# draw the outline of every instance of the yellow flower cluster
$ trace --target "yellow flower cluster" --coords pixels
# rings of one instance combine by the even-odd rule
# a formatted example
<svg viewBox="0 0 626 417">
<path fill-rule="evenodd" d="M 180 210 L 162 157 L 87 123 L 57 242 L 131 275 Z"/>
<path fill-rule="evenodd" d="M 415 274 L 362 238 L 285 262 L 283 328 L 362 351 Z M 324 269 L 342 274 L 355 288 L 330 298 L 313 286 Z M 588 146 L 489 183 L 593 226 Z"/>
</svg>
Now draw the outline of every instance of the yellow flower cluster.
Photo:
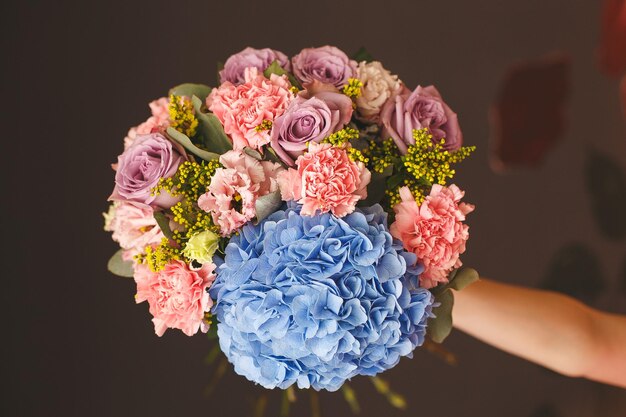
<svg viewBox="0 0 626 417">
<path fill-rule="evenodd" d="M 433 143 L 433 137 L 427 129 L 413 130 L 414 145 L 409 146 L 406 155 L 400 155 L 399 151 L 393 140 L 389 138 L 381 143 L 371 142 L 367 148 L 362 151 L 370 160 L 370 169 L 374 172 L 381 174 L 391 166 L 394 170 L 389 180 L 390 186 L 385 192 L 391 207 L 400 202 L 399 188 L 405 186 L 410 189 L 419 205 L 429 193 L 433 184 L 445 185 L 448 179 L 452 179 L 456 172 L 451 166 L 464 160 L 475 150 L 474 146 L 461 148 L 452 152 L 444 149 L 445 138 L 437 143 Z"/>
<path fill-rule="evenodd" d="M 362 88 L 364 84 L 358 79 L 354 78 L 350 78 L 345 86 L 343 86 L 342 93 L 351 98 L 356 98 L 360 97 Z"/>
<path fill-rule="evenodd" d="M 346 150 L 350 159 L 355 162 L 361 162 L 365 164 L 369 163 L 369 159 L 359 150 L 355 148 L 351 147 L 350 147 Z"/>
<path fill-rule="evenodd" d="M 199 122 L 195 115 L 194 107 L 190 99 L 181 96 L 171 95 L 169 99 L 169 104 L 168 108 L 171 127 L 184 134 L 189 137 L 195 136 Z"/>
<path fill-rule="evenodd" d="M 359 137 L 359 131 L 356 129 L 348 127 L 338 131 L 330 135 L 323 140 L 324 143 L 329 143 L 335 146 L 339 146 L 343 145 L 351 140 L 358 139 Z"/>
<path fill-rule="evenodd" d="M 377 143 L 373 141 L 370 142 L 368 147 L 362 152 L 369 158 L 372 163 L 370 167 L 372 171 L 382 174 L 388 167 L 393 165 L 400 157 L 397 147 L 391 137 L 381 143 Z"/>
<path fill-rule="evenodd" d="M 173 260 L 182 260 L 180 249 L 171 246 L 169 241 L 167 238 L 163 238 L 160 244 L 154 247 L 150 246 L 146 246 L 145 250 L 145 254 L 137 256 L 138 261 L 147 264 L 151 271 L 157 272 L 163 269 L 167 264 Z"/>
<path fill-rule="evenodd" d="M 329 143 L 334 146 L 344 147 L 347 143 L 346 151 L 351 160 L 356 162 L 359 161 L 367 164 L 369 160 L 361 151 L 349 145 L 349 140 L 359 139 L 359 132 L 357 129 L 349 128 L 345 128 L 332 134 L 325 138 L 322 142 Z"/>
<path fill-rule="evenodd" d="M 404 186 L 408 187 L 416 201 L 419 206 L 424 201 L 425 197 L 425 188 L 431 188 L 429 187 L 425 187 L 424 184 L 419 182 L 414 179 L 410 178 L 405 178 L 401 184 L 396 187 L 392 189 L 386 189 L 385 194 L 389 200 L 390 207 L 393 207 L 401 201 L 399 192 L 399 188 Z"/>
<path fill-rule="evenodd" d="M 259 125 L 255 127 L 255 130 L 258 132 L 264 131 L 268 131 L 272 129 L 272 121 L 270 120 L 263 120 L 263 122 Z"/>
<path fill-rule="evenodd" d="M 185 161 L 179 166 L 177 171 L 172 177 L 160 179 L 158 184 L 152 192 L 157 196 L 163 189 L 174 196 L 180 196 L 195 201 L 197 200 L 199 196 L 205 193 L 211 179 L 215 172 L 221 165 L 216 159 L 208 162 L 203 161 L 199 163 L 197 162 Z"/>
<path fill-rule="evenodd" d="M 416 143 L 408 147 L 408 152 L 402 159 L 404 165 L 411 176 L 418 180 L 422 179 L 431 184 L 438 183 L 436 184 L 445 185 L 447 179 L 452 179 L 456 171 L 450 166 L 462 161 L 466 158 L 475 150 L 475 146 L 469 147 L 462 147 L 456 151 L 450 152 L 444 149 L 445 139 L 442 138 L 439 143 L 433 143 L 432 136 L 427 129 L 413 130 L 413 137 Z"/>
<path fill-rule="evenodd" d="M 210 214 L 198 208 L 196 203 L 199 197 L 204 194 L 215 172 L 221 165 L 218 161 L 198 162 L 185 161 L 179 167 L 176 173 L 171 178 L 162 178 L 153 191 L 157 195 L 164 191 L 183 198 L 171 208 L 174 222 L 181 226 L 184 231 L 173 230 L 173 240 L 180 245 L 197 233 L 205 230 L 218 231 L 217 227 L 213 224 Z"/>
</svg>

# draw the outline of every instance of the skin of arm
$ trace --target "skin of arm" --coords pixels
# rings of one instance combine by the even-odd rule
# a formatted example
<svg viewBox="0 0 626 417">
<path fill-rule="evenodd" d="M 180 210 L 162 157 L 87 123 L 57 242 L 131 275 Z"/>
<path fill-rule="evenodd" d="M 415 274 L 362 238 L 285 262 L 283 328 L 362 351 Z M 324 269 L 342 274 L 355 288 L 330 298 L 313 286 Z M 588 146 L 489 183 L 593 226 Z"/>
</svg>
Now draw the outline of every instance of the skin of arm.
<svg viewBox="0 0 626 417">
<path fill-rule="evenodd" d="M 455 294 L 453 318 L 454 327 L 490 345 L 568 376 L 585 378 L 626 388 L 626 317 L 597 311 L 567 296 L 553 292 L 519 287 L 483 279 Z"/>
</svg>

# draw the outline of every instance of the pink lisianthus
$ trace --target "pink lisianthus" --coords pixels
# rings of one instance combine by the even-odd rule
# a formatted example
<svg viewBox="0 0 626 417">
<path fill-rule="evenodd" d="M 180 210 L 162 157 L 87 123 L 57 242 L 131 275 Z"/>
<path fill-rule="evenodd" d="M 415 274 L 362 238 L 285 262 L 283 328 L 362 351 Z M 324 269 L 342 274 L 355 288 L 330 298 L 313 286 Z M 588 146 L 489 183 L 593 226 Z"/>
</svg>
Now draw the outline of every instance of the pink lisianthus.
<svg viewBox="0 0 626 417">
<path fill-rule="evenodd" d="M 355 162 L 350 159 L 345 149 L 326 143 L 319 144 L 312 141 L 309 145 L 308 152 L 298 157 L 296 161 L 297 169 L 291 169 L 281 172 L 277 177 L 283 200 L 287 201 L 294 200 L 302 205 L 301 214 L 312 216 L 318 211 L 322 213 L 329 212 L 338 217 L 342 217 L 353 212 L 358 201 L 367 197 L 367 192 L 366 188 L 371 178 L 371 173 L 362 162 Z"/>
<path fill-rule="evenodd" d="M 448 275 L 453 268 L 459 268 L 462 264 L 459 257 L 465 250 L 467 240 L 469 236 L 468 226 L 463 223 L 467 214 L 474 210 L 474 205 L 459 202 L 465 193 L 455 185 L 445 187 L 436 184 L 432 187 L 431 191 L 422 204 L 418 205 L 408 187 L 399 188 L 402 201 L 393 208 L 396 214 L 395 221 L 390 228 L 391 234 L 396 238 L 401 240 L 405 249 L 416 254 L 419 262 L 423 263 L 425 270 L 420 276 L 420 285 L 426 288 L 431 288 L 437 285 L 448 281 Z"/>
<path fill-rule="evenodd" d="M 223 83 L 219 88 L 212 90 L 206 101 L 207 106 L 218 118 L 223 125 L 225 133 L 231 137 L 234 150 L 241 150 L 245 147 L 259 149 L 270 141 L 270 129 L 260 128 L 264 122 L 272 122 L 279 116 L 283 114 L 294 97 L 290 90 L 290 84 L 286 76 L 271 75 L 270 79 L 263 76 L 256 68 L 252 67 L 245 70 L 245 83 L 237 86 L 228 81 Z"/>
<path fill-rule="evenodd" d="M 123 256 L 124 260 L 131 261 L 135 255 L 143 252 L 145 247 L 149 245 L 159 244 L 164 236 L 155 219 L 153 214 L 153 210 L 150 206 L 140 203 L 115 201 L 111 206 L 108 213 L 105 214 L 105 231 L 113 232 L 112 239 L 120 244 L 120 248 L 124 249 Z"/>
<path fill-rule="evenodd" d="M 223 167 L 216 170 L 212 178 L 207 192 L 198 199 L 198 206 L 203 210 L 211 213 L 214 221 L 219 226 L 223 236 L 228 236 L 256 216 L 256 201 L 259 197 L 278 190 L 277 175 L 281 169 L 279 164 L 258 160 L 237 150 L 232 150 L 220 156 L 220 161 Z"/>
<path fill-rule="evenodd" d="M 153 319 L 156 334 L 161 337 L 168 328 L 176 328 L 182 330 L 187 336 L 192 336 L 199 330 L 206 333 L 209 327 L 204 320 L 205 312 L 209 311 L 213 304 L 207 290 L 215 280 L 215 265 L 211 263 L 206 263 L 198 270 L 191 270 L 186 263 L 175 260 L 166 265 L 162 271 L 154 272 L 145 264 L 136 265 L 134 277 L 137 285 L 136 303 L 148 301 Z"/>
<path fill-rule="evenodd" d="M 142 135 L 157 132 L 164 132 L 170 124 L 169 108 L 169 98 L 163 97 L 149 103 L 152 115 L 144 122 L 137 126 L 130 129 L 124 140 L 124 149 L 127 149 L 133 142 L 137 135 Z"/>
</svg>

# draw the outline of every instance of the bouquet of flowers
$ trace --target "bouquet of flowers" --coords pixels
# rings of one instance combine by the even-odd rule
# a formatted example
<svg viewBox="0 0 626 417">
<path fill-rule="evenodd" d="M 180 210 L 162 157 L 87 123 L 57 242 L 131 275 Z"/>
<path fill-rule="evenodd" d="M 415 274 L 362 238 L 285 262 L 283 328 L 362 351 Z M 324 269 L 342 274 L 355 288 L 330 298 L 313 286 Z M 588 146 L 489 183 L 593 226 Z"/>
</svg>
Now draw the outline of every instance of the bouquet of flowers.
<svg viewBox="0 0 626 417">
<path fill-rule="evenodd" d="M 398 77 L 362 53 L 353 60 L 336 47 L 307 48 L 291 58 L 276 50 L 247 48 L 228 58 L 219 73 L 220 86 L 213 88 L 200 84 L 185 84 L 172 88 L 167 96 L 150 103 L 151 117 L 128 132 L 123 152 L 113 166 L 116 181 L 104 227 L 122 247 L 109 262 L 109 269 L 118 275 L 134 277 L 137 287 L 136 302 L 148 302 L 157 336 L 169 329 L 180 329 L 187 335 L 215 330 L 221 350 L 238 374 L 268 389 L 293 387 L 335 391 L 354 375 L 374 376 L 393 367 L 428 338 L 440 343 L 451 330 L 452 293 L 478 278 L 475 271 L 461 267 L 460 255 L 465 251 L 469 231 L 464 219 L 475 207 L 461 201 L 465 192 L 448 182 L 455 174 L 454 167 L 475 149 L 462 146 L 462 135 L 456 115 L 433 86 L 408 89 Z"/>
</svg>

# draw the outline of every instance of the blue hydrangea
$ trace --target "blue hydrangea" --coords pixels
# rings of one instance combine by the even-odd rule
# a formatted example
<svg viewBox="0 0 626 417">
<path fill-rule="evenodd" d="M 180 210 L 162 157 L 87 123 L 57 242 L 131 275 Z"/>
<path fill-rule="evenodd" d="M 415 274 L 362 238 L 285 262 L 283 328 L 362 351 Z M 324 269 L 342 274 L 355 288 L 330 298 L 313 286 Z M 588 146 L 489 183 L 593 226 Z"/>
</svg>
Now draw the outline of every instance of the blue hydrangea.
<svg viewBox="0 0 626 417">
<path fill-rule="evenodd" d="M 278 387 L 284 389 L 294 384 L 301 388 L 336 390 L 348 379 L 357 375 L 375 375 L 396 365 L 402 356 L 410 356 L 415 347 L 423 343 L 427 319 L 432 316 L 433 297 L 429 291 L 415 285 L 421 267 L 406 267 L 416 262 L 413 254 L 405 252 L 393 240 L 386 226 L 386 214 L 379 205 L 338 218 L 330 214 L 301 216 L 297 207 L 277 212 L 256 226 L 250 223 L 244 226 L 240 234 L 232 238 L 226 249 L 225 257 L 210 292 L 215 302 L 213 313 L 217 316 L 220 347 L 239 374 L 269 389 Z"/>
</svg>

